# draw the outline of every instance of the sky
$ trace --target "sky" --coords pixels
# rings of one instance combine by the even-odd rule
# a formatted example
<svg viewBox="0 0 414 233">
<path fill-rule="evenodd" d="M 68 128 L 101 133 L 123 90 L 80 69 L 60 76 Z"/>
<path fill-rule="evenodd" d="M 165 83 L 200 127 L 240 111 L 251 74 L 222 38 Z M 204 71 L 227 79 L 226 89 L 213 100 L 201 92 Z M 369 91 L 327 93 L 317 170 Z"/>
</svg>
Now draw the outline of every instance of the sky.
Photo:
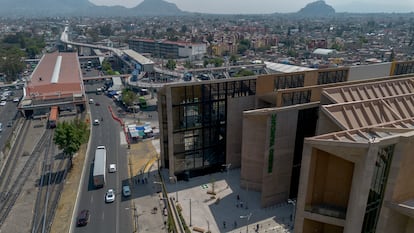
<svg viewBox="0 0 414 233">
<path fill-rule="evenodd" d="M 297 12 L 307 4 L 316 1 L 314 0 L 296 0 L 292 1 L 286 0 L 164 0 L 176 4 L 178 8 L 184 11 L 206 13 L 233 14 L 250 14 L 283 13 Z M 324 0 L 327 4 L 332 6 L 337 12 L 350 12 L 361 13 L 384 12 L 390 13 L 395 12 L 414 12 L 414 0 L 331 0 Z M 144 0 L 88 0 L 97 5 L 105 5 L 109 6 L 118 5 L 124 6 L 129 8 L 134 7 Z"/>
</svg>

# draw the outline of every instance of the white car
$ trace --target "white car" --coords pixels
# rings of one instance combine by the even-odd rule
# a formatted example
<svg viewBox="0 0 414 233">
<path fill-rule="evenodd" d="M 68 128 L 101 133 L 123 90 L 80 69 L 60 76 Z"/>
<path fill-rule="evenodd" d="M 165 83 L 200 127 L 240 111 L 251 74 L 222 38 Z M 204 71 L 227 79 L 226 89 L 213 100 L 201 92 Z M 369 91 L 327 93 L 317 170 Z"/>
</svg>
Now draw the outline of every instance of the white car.
<svg viewBox="0 0 414 233">
<path fill-rule="evenodd" d="M 122 192 L 125 197 L 129 197 L 131 194 L 130 187 L 127 185 L 126 185 L 122 187 Z"/>
<path fill-rule="evenodd" d="M 110 203 L 115 201 L 115 194 L 113 189 L 108 189 L 105 195 L 105 201 L 106 203 Z"/>
<path fill-rule="evenodd" d="M 7 102 L 5 101 L 1 101 L 0 104 L 0 106 L 5 106 Z"/>
<path fill-rule="evenodd" d="M 116 172 L 116 164 L 110 164 L 109 167 L 109 172 L 112 173 Z"/>
<path fill-rule="evenodd" d="M 97 119 L 95 119 L 93 123 L 93 125 L 99 125 L 100 123 L 101 122 Z"/>
<path fill-rule="evenodd" d="M 13 102 L 19 102 L 21 100 L 17 97 L 15 97 L 14 99 L 13 97 Z"/>
</svg>

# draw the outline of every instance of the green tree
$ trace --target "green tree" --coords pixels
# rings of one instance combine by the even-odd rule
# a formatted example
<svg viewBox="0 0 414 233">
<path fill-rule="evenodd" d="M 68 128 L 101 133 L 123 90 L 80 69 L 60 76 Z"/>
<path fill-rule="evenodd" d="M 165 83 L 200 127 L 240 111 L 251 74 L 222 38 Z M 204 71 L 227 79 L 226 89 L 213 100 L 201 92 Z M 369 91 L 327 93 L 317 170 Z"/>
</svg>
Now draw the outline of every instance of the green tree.
<svg viewBox="0 0 414 233">
<path fill-rule="evenodd" d="M 238 59 L 239 58 L 235 55 L 233 54 L 231 55 L 229 60 L 231 64 L 235 65 L 237 63 Z"/>
<path fill-rule="evenodd" d="M 250 40 L 244 39 L 243 39 L 239 42 L 238 49 L 238 53 L 241 54 L 245 53 L 248 49 L 250 49 L 251 44 Z"/>
<path fill-rule="evenodd" d="M 241 69 L 240 71 L 235 74 L 235 78 L 236 77 L 251 76 L 255 74 L 253 71 L 246 69 Z"/>
<path fill-rule="evenodd" d="M 76 119 L 70 122 L 62 121 L 64 122 L 59 122 L 56 128 L 53 140 L 55 144 L 57 144 L 59 149 L 63 150 L 63 153 L 71 156 L 72 157 L 79 149 L 82 144 L 87 142 L 88 137 L 89 137 L 87 124 L 79 119 Z"/>
<path fill-rule="evenodd" d="M 122 94 L 122 100 L 125 105 L 129 107 L 130 106 L 134 105 L 134 103 L 138 101 L 138 95 L 133 91 L 129 89 L 123 89 Z"/>
<path fill-rule="evenodd" d="M 16 47 L 11 47 L 0 54 L 0 72 L 2 72 L 6 74 L 6 81 L 12 81 L 16 80 L 18 74 L 22 72 L 24 68 L 25 65 L 21 58 L 25 56 L 25 55 L 23 51 Z"/>
<path fill-rule="evenodd" d="M 169 59 L 166 64 L 167 69 L 172 70 L 174 70 L 176 68 L 176 64 L 175 60 L 171 59 Z"/>
<path fill-rule="evenodd" d="M 112 28 L 111 24 L 108 23 L 108 24 L 103 25 L 99 27 L 99 28 L 101 35 L 107 36 L 107 37 L 111 36 L 112 32 Z"/>
</svg>

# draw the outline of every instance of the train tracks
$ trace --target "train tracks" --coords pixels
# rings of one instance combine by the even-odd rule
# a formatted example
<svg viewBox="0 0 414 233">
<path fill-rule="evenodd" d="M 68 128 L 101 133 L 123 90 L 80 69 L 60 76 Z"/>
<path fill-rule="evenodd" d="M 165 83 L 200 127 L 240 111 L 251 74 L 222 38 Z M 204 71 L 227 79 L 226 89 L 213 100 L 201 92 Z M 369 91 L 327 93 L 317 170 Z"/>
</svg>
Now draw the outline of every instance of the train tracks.
<svg viewBox="0 0 414 233">
<path fill-rule="evenodd" d="M 63 188 L 64 182 L 69 166 L 69 160 L 62 156 L 56 160 L 56 147 L 53 142 L 53 130 L 48 130 L 50 132 L 50 138 L 43 147 L 42 151 L 43 155 L 42 169 L 38 185 L 38 191 L 34 211 L 31 230 L 32 233 L 39 233 L 50 232 L 50 228 L 52 223 L 55 211 Z"/>
<path fill-rule="evenodd" d="M 39 177 L 39 182 L 36 183 L 37 189 L 37 193 L 34 205 L 33 217 L 31 223 L 31 233 L 45 232 L 49 232 L 60 196 L 63 189 L 64 181 L 70 165 L 68 159 L 59 153 L 53 142 L 54 130 L 46 129 L 31 153 L 24 151 L 22 146 L 26 140 L 32 140 L 25 137 L 32 126 L 31 120 L 25 120 L 23 124 L 15 145 L 10 151 L 10 155 L 6 162 L 0 175 L 0 229 L 5 222 L 23 189 L 27 181 L 33 179 L 33 177 Z M 39 164 L 41 169 L 40 173 L 35 169 Z"/>
</svg>

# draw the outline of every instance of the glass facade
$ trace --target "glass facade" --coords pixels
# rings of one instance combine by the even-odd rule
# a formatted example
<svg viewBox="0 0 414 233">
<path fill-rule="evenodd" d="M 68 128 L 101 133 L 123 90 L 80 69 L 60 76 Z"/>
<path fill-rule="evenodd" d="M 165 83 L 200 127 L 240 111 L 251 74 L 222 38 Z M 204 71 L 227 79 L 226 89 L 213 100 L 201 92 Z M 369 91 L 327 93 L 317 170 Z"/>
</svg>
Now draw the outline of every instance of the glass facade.
<svg viewBox="0 0 414 233">
<path fill-rule="evenodd" d="M 364 220 L 362 229 L 362 233 L 375 233 L 384 196 L 387 181 L 389 172 L 391 166 L 392 158 L 394 150 L 395 145 L 391 145 L 386 147 L 380 148 L 377 156 L 375 164 L 373 177 L 371 183 Z"/>
<path fill-rule="evenodd" d="M 414 62 L 410 61 L 412 62 L 403 62 L 395 64 L 394 74 L 392 75 L 398 75 L 414 73 Z"/>
<path fill-rule="evenodd" d="M 317 83 L 318 85 L 325 84 L 341 82 L 345 82 L 347 80 L 348 70 L 344 69 L 345 70 L 338 70 L 320 71 L 318 74 L 318 79 Z"/>
<path fill-rule="evenodd" d="M 250 79 L 248 80 L 233 81 L 192 85 L 188 86 L 171 87 L 172 104 L 174 157 L 175 172 L 179 179 L 183 176 L 191 177 L 205 174 L 222 168 L 221 165 L 225 163 L 226 144 L 227 110 L 228 98 L 234 98 L 255 95 L 256 87 L 256 79 Z"/>
<path fill-rule="evenodd" d="M 302 91 L 283 93 L 282 96 L 282 106 L 289 106 L 299 104 L 310 103 L 311 99 L 311 90 L 304 90 L 306 91 Z"/>
<path fill-rule="evenodd" d="M 276 90 L 281 89 L 295 88 L 304 86 L 304 82 L 305 74 L 303 73 L 299 73 L 301 74 L 293 74 L 281 76 L 279 76 L 275 79 L 274 84 Z"/>
</svg>

